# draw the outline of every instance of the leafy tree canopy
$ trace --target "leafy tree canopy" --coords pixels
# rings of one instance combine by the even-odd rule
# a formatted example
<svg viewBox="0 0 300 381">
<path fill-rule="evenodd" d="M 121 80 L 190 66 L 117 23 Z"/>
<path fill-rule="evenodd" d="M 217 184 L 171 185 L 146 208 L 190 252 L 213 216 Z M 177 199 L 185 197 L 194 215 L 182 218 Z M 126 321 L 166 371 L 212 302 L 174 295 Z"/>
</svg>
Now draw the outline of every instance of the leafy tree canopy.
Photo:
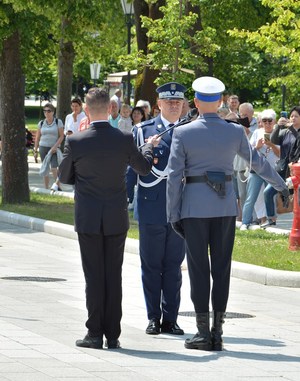
<svg viewBox="0 0 300 381">
<path fill-rule="evenodd" d="M 298 80 L 298 75 L 300 67 L 300 48 L 299 44 L 300 38 L 300 23 L 299 19 L 300 11 L 298 0 L 262 0 L 262 5 L 270 11 L 268 20 L 256 30 L 243 29 L 237 28 L 233 29 L 229 34 L 233 37 L 241 38 L 256 49 L 256 51 L 260 51 L 264 52 L 266 58 L 278 69 L 273 71 L 274 76 L 269 78 L 268 85 L 277 89 L 282 85 L 286 85 L 288 89 L 288 99 L 290 104 L 298 103 L 299 97 L 299 91 L 295 85 Z"/>
</svg>

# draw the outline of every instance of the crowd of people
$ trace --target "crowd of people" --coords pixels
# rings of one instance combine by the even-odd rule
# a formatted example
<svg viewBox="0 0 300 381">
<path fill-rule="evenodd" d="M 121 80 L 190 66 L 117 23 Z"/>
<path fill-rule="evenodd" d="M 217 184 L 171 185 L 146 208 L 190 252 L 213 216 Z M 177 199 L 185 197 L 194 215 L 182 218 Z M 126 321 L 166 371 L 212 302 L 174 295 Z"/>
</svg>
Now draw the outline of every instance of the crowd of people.
<svg viewBox="0 0 300 381">
<path fill-rule="evenodd" d="M 296 162 L 299 158 L 295 153 L 299 144 L 296 140 L 300 126 L 300 106 L 295 106 L 290 110 L 289 117 L 287 112 L 282 112 L 278 118 L 274 109 L 265 109 L 255 117 L 253 105 L 249 103 L 240 103 L 237 95 L 230 95 L 226 94 L 222 99 L 222 103 L 218 110 L 218 114 L 222 118 L 236 121 L 242 124 L 251 146 L 255 148 L 272 165 L 284 180 L 290 175 L 289 168 L 289 163 Z M 278 198 L 277 196 L 278 192 L 260 176 L 254 170 L 250 168 L 246 161 L 237 155 L 234 162 L 234 181 L 239 209 L 239 215 L 237 220 L 241 221 L 240 230 L 244 231 L 249 229 L 253 225 L 260 225 L 261 229 L 276 225 L 277 214 L 276 213 Z"/>
<path fill-rule="evenodd" d="M 118 348 L 121 330 L 122 302 L 121 271 L 126 234 L 129 226 L 127 211 L 129 202 L 134 204 L 134 214 L 139 226 L 139 249 L 141 261 L 141 275 L 148 321 L 145 331 L 147 335 L 184 335 L 177 321 L 180 303 L 181 265 L 186 254 L 191 287 L 191 298 L 195 307 L 197 334 L 184 341 L 187 349 L 223 350 L 223 328 L 229 291 L 230 265 L 237 220 L 241 230 L 247 230 L 253 224 L 259 224 L 263 228 L 276 224 L 276 199 L 279 191 L 286 206 L 289 194 L 285 181 L 289 173 L 289 163 L 298 161 L 300 156 L 300 140 L 297 133 L 300 127 L 300 107 L 293 107 L 289 116 L 282 114 L 279 119 L 273 109 L 265 109 L 256 116 L 252 103 L 240 103 L 238 95 L 224 93 L 225 85 L 214 77 L 201 77 L 194 81 L 195 97 L 191 105 L 185 97 L 186 87 L 176 82 L 169 82 L 157 88 L 157 103 L 151 107 L 147 100 L 140 100 L 132 107 L 122 102 L 122 91 L 118 88 L 110 99 L 104 90 L 93 88 L 88 91 L 85 106 L 78 97 L 71 100 L 71 111 L 64 124 L 55 117 L 55 109 L 50 103 L 44 106 L 45 119 L 39 123 L 35 151 L 39 150 L 42 161 L 48 152 L 52 152 L 51 167 L 55 182 L 54 190 L 60 190 L 60 182 L 73 185 L 75 193 L 75 228 L 78 234 L 83 268 L 86 281 L 87 335 L 75 343 L 78 347 L 102 348 L 105 335 L 107 348 Z M 173 129 L 192 108 L 197 107 L 198 117 L 186 118 L 187 124 Z M 62 163 L 58 162 L 57 150 L 64 139 L 65 148 Z M 213 310 L 211 328 L 209 310 L 210 302 Z M 45 178 L 45 187 L 49 188 L 49 178 Z"/>
</svg>

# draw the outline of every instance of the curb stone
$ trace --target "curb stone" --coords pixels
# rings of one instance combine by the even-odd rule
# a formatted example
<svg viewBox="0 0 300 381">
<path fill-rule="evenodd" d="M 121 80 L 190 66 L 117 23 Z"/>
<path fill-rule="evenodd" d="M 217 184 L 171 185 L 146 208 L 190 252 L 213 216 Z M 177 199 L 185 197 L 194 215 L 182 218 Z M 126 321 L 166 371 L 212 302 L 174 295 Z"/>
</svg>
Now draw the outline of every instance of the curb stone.
<svg viewBox="0 0 300 381">
<path fill-rule="evenodd" d="M 254 282 L 270 286 L 274 286 L 300 288 L 300 272 L 277 270 L 271 269 L 250 264 L 232 261 L 231 275 L 237 278 Z M 0 210 L 0 221 L 9 224 L 21 226 L 30 229 L 55 235 L 76 240 L 77 240 L 77 236 L 73 226 L 52 221 L 49 221 L 41 219 Z M 139 250 L 138 240 L 127 238 L 125 245 L 125 252 L 133 254 L 138 254 Z M 184 263 L 184 268 L 187 268 Z"/>
</svg>

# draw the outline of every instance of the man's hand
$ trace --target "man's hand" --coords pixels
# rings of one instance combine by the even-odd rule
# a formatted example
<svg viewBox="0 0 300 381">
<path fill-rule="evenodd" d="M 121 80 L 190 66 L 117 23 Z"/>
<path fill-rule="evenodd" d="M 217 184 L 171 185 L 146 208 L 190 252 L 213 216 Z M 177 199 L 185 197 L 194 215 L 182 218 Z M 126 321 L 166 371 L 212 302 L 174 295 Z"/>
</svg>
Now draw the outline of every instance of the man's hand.
<svg viewBox="0 0 300 381">
<path fill-rule="evenodd" d="M 278 126 L 282 129 L 285 128 L 289 120 L 288 119 L 284 117 L 280 117 L 278 121 L 277 122 Z"/>
<path fill-rule="evenodd" d="M 156 136 L 158 136 L 157 134 L 153 136 L 149 136 L 146 140 L 147 143 L 153 144 L 154 147 L 156 147 L 159 143 L 161 139 L 161 138 Z"/>
<path fill-rule="evenodd" d="M 262 147 L 264 143 L 264 139 L 262 138 L 258 139 L 258 140 L 255 147 L 258 151 L 261 147 L 262 149 Z"/>
<path fill-rule="evenodd" d="M 181 220 L 171 223 L 171 225 L 173 229 L 181 238 L 185 239 L 184 230 L 183 225 Z"/>
<path fill-rule="evenodd" d="M 285 189 L 281 191 L 281 197 L 283 202 L 283 206 L 284 208 L 288 208 L 290 200 L 289 198 L 290 194 L 289 190 L 290 189 L 286 188 Z"/>
</svg>

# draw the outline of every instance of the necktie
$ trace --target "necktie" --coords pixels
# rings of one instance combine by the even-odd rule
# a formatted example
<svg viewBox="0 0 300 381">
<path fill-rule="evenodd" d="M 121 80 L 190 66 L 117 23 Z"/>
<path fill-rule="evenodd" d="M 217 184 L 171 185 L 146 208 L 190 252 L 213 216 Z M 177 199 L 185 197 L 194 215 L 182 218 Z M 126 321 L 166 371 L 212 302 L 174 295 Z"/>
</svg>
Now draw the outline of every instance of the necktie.
<svg viewBox="0 0 300 381">
<path fill-rule="evenodd" d="M 172 129 L 168 131 L 169 135 L 172 137 L 174 129 Z M 170 123 L 168 126 L 168 128 L 175 126 L 174 125 L 174 123 Z"/>
</svg>

